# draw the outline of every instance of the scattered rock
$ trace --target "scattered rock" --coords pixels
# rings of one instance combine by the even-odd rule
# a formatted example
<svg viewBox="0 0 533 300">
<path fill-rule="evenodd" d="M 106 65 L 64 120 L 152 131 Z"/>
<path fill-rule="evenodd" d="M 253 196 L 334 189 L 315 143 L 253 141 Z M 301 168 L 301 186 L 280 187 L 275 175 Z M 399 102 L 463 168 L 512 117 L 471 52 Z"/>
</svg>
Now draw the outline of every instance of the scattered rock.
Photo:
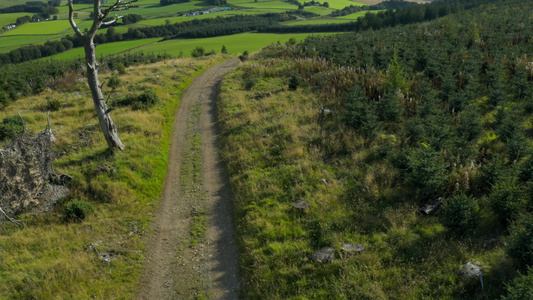
<svg viewBox="0 0 533 300">
<path fill-rule="evenodd" d="M 333 248 L 329 247 L 325 247 L 321 249 L 316 251 L 311 255 L 311 259 L 324 264 L 331 263 L 335 258 L 335 251 Z"/>
<path fill-rule="evenodd" d="M 439 197 L 434 201 L 430 203 L 425 204 L 424 206 L 420 208 L 419 212 L 422 214 L 427 216 L 428 215 L 436 213 L 438 208 L 442 205 L 444 201 L 442 197 Z"/>
<path fill-rule="evenodd" d="M 464 265 L 460 272 L 460 273 L 462 277 L 463 281 L 470 281 L 479 277 L 481 274 L 482 269 L 481 266 L 477 264 L 472 262 L 468 262 L 468 263 Z"/>
<path fill-rule="evenodd" d="M 343 243 L 341 250 L 345 252 L 346 253 L 361 253 L 365 248 L 363 245 L 359 244 L 353 245 L 355 244 L 347 243 Z"/>
<path fill-rule="evenodd" d="M 260 135 L 253 137 L 257 140 L 261 139 L 265 139 L 270 138 L 270 135 Z"/>
<path fill-rule="evenodd" d="M 292 203 L 292 207 L 296 208 L 297 209 L 303 210 L 307 209 L 310 205 L 311 204 L 307 201 L 299 199 L 300 200 L 297 200 Z"/>
<path fill-rule="evenodd" d="M 99 253 L 98 256 L 103 262 L 108 263 L 109 263 L 114 260 L 118 257 L 118 253 L 117 253 L 113 250 L 109 250 L 111 251 L 107 251 Z"/>
</svg>

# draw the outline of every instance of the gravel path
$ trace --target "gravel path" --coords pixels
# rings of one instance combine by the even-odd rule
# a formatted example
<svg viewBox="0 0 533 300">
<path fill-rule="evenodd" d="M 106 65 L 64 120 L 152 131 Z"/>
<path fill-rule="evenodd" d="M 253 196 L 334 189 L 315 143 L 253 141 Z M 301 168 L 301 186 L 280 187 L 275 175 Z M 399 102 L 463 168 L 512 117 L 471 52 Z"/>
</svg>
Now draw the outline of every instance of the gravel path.
<svg viewBox="0 0 533 300">
<path fill-rule="evenodd" d="M 223 164 L 219 156 L 216 121 L 216 96 L 220 82 L 225 75 L 239 64 L 239 60 L 228 60 L 210 68 L 194 79 L 190 86 L 185 92 L 175 119 L 167 174 L 164 191 L 153 227 L 153 235 L 147 245 L 148 252 L 145 264 L 146 268 L 136 299 L 194 299 L 201 296 L 211 299 L 239 299 L 240 281 L 237 270 L 238 258 L 234 237 L 231 196 L 228 180 Z"/>
</svg>

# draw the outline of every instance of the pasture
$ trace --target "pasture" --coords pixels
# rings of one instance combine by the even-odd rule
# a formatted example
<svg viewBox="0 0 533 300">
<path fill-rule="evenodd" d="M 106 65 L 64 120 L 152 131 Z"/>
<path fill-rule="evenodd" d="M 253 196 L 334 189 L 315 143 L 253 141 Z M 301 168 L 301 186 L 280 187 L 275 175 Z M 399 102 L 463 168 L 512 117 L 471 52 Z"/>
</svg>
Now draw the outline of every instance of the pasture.
<svg viewBox="0 0 533 300">
<path fill-rule="evenodd" d="M 24 45 L 37 44 L 43 44 L 49 40 L 58 40 L 64 35 L 43 35 L 21 36 L 6 36 L 0 35 L 0 53 L 5 53 L 20 47 Z"/>
<path fill-rule="evenodd" d="M 360 6 L 369 5 L 361 2 L 357 2 L 349 0 L 325 0 L 323 1 L 318 1 L 322 3 L 324 2 L 328 2 L 329 3 L 329 7 L 335 9 L 341 9 L 345 7 L 353 5 L 354 6 Z M 381 3 L 384 0 L 380 0 Z"/>
<path fill-rule="evenodd" d="M 297 21 L 295 22 L 285 23 L 284 26 L 290 26 L 309 25 L 318 25 L 329 24 L 333 24 L 348 23 L 353 21 L 351 20 L 346 20 L 334 18 L 323 18 L 319 19 L 313 19 Z"/>
<path fill-rule="evenodd" d="M 136 27 L 140 25 L 152 26 L 165 25 L 167 20 L 172 24 L 177 23 L 194 20 L 195 19 L 203 19 L 219 17 L 229 17 L 237 15 L 245 15 L 260 14 L 260 12 L 256 12 L 245 10 L 234 10 L 230 11 L 225 11 L 209 14 L 197 16 L 190 16 L 186 17 L 178 16 L 180 17 L 159 18 L 144 20 L 134 24 L 132 27 Z"/>
<path fill-rule="evenodd" d="M 0 0 L 0 8 L 2 8 L 11 6 L 20 4 L 24 4 L 27 0 Z"/>
<path fill-rule="evenodd" d="M 363 16 L 367 14 L 368 13 L 377 13 L 386 10 L 375 10 L 371 11 L 362 11 L 351 14 L 344 16 L 337 17 L 338 19 L 353 20 L 357 20 L 358 18 Z"/>
<path fill-rule="evenodd" d="M 15 23 L 17 18 L 22 17 L 28 15 L 30 15 L 30 13 L 11 13 L 7 14 L 0 14 L 0 29 L 7 25 Z"/>
<path fill-rule="evenodd" d="M 259 33 L 244 33 L 233 35 L 199 39 L 179 39 L 166 41 L 138 48 L 133 51 L 142 51 L 146 53 L 166 53 L 176 57 L 181 54 L 186 57 L 190 57 L 191 51 L 197 47 L 203 47 L 208 52 L 214 49 L 218 54 L 224 44 L 229 54 L 239 54 L 245 51 L 252 53 L 264 47 L 277 42 L 285 43 L 291 38 L 298 40 L 302 40 L 313 34 L 304 33 L 298 34 L 281 34 Z"/>
<path fill-rule="evenodd" d="M 66 34 L 70 34 L 72 29 L 68 21 L 66 20 L 58 20 L 54 21 L 33 22 L 24 24 L 14 29 L 4 33 L 0 35 L 0 37 L 6 36 L 29 35 L 44 35 L 59 34 L 61 33 Z M 90 27 L 91 22 L 81 20 L 77 19 L 76 22 L 81 30 L 83 30 Z"/>
<path fill-rule="evenodd" d="M 146 39 L 119 42 L 103 44 L 96 47 L 96 52 L 97 56 L 104 56 L 112 54 L 119 53 L 125 51 L 129 49 L 134 49 L 141 46 L 154 43 L 162 38 L 150 38 Z M 70 59 L 79 58 L 84 56 L 84 48 L 76 48 L 69 51 L 52 56 L 53 59 Z M 48 58 L 42 58 L 45 59 L 50 59 Z"/>
</svg>

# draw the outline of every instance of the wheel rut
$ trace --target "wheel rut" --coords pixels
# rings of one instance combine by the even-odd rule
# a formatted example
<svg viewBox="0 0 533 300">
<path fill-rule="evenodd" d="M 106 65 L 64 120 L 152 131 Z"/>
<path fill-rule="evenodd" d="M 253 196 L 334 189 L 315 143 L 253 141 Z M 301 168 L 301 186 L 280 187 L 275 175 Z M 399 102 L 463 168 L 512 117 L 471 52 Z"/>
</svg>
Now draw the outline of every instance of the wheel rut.
<svg viewBox="0 0 533 300">
<path fill-rule="evenodd" d="M 168 168 L 163 194 L 153 226 L 153 234 L 147 245 L 148 252 L 145 263 L 145 270 L 136 299 L 194 299 L 198 298 L 217 299 L 238 299 L 241 283 L 238 273 L 238 257 L 233 228 L 231 195 L 228 178 L 219 154 L 216 119 L 216 97 L 220 83 L 224 76 L 239 64 L 239 60 L 227 60 L 208 69 L 194 79 L 183 95 L 180 106 L 174 121 Z"/>
</svg>

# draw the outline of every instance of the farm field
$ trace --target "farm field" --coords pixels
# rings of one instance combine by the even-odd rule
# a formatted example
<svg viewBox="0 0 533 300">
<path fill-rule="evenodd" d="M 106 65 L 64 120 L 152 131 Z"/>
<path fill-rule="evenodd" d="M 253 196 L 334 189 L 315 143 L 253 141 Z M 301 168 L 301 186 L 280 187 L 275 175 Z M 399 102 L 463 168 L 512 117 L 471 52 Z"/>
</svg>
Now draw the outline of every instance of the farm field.
<svg viewBox="0 0 533 300">
<path fill-rule="evenodd" d="M 386 10 L 375 10 L 373 11 L 362 11 L 351 14 L 344 16 L 337 17 L 338 19 L 355 20 L 367 14 L 368 13 L 377 13 Z"/>
<path fill-rule="evenodd" d="M 325 0 L 325 2 L 328 2 L 330 8 L 339 9 L 341 9 L 345 7 L 353 5 L 354 6 L 361 6 L 368 5 L 368 4 L 361 2 L 357 2 L 349 0 Z M 382 0 L 379 1 L 382 2 Z M 304 1 L 307 2 L 309 1 Z"/>
<path fill-rule="evenodd" d="M 229 54 L 239 54 L 245 51 L 252 53 L 264 47 L 277 42 L 286 43 L 290 38 L 294 38 L 299 41 L 313 34 L 304 33 L 300 34 L 283 34 L 243 33 L 234 35 L 216 37 L 200 39 L 187 39 L 171 40 L 139 48 L 133 51 L 142 51 L 145 53 L 166 53 L 175 56 L 179 56 L 181 52 L 184 57 L 189 57 L 192 50 L 197 47 L 203 47 L 208 52 L 214 49 L 218 54 L 224 44 Z"/>
<path fill-rule="evenodd" d="M 26 2 L 26 0 L 0 0 L 0 8 L 7 7 L 19 4 L 22 4 Z"/>
<path fill-rule="evenodd" d="M 290 26 L 309 25 L 314 25 L 333 24 L 348 23 L 353 21 L 354 20 L 349 20 L 333 18 L 323 18 L 319 19 L 312 19 L 293 22 L 283 24 L 286 26 Z"/>
<path fill-rule="evenodd" d="M 103 56 L 117 53 L 149 44 L 154 43 L 162 38 L 151 38 L 149 39 L 145 39 L 119 42 L 103 44 L 98 46 L 96 52 L 98 56 Z M 77 48 L 51 57 L 54 59 L 72 59 L 76 58 L 83 57 L 84 53 L 84 48 Z M 49 59 L 49 57 L 41 59 Z"/>
<path fill-rule="evenodd" d="M 34 22 L 23 24 L 23 25 L 2 34 L 0 37 L 6 36 L 27 35 L 46 35 L 63 33 L 63 34 L 70 34 L 72 29 L 68 21 L 66 20 L 57 20 L 55 21 Z M 77 18 L 76 22 L 79 28 L 83 30 L 90 27 L 91 22 L 78 19 Z"/>
<path fill-rule="evenodd" d="M 20 36 L 6 36 L 0 35 L 0 53 L 5 53 L 17 48 L 21 47 L 22 45 L 37 44 L 43 44 L 49 40 L 58 40 L 64 35 L 60 34 L 56 34 L 54 35 L 42 35 Z"/>
<path fill-rule="evenodd" d="M 152 26 L 165 25 L 166 21 L 169 20 L 171 24 L 176 23 L 194 20 L 195 19 L 204 19 L 218 17 L 229 17 L 237 15 L 248 15 L 259 14 L 262 12 L 257 12 L 245 10 L 234 10 L 232 11 L 226 11 L 215 13 L 197 16 L 182 17 L 182 16 L 166 18 L 158 18 L 143 20 L 137 23 L 131 25 L 130 27 L 137 27 L 140 25 Z"/>
<path fill-rule="evenodd" d="M 11 13 L 7 14 L 1 14 L 0 17 L 0 29 L 7 25 L 15 23 L 17 18 L 22 17 L 28 15 L 28 13 Z"/>
<path fill-rule="evenodd" d="M 297 6 L 287 2 L 274 0 L 275 1 L 261 1 L 257 2 L 251 1 L 242 1 L 236 0 L 238 1 L 229 1 L 230 4 L 235 5 L 242 7 L 249 8 L 254 11 L 269 12 L 283 12 L 287 10 L 293 10 L 297 9 Z"/>
</svg>

